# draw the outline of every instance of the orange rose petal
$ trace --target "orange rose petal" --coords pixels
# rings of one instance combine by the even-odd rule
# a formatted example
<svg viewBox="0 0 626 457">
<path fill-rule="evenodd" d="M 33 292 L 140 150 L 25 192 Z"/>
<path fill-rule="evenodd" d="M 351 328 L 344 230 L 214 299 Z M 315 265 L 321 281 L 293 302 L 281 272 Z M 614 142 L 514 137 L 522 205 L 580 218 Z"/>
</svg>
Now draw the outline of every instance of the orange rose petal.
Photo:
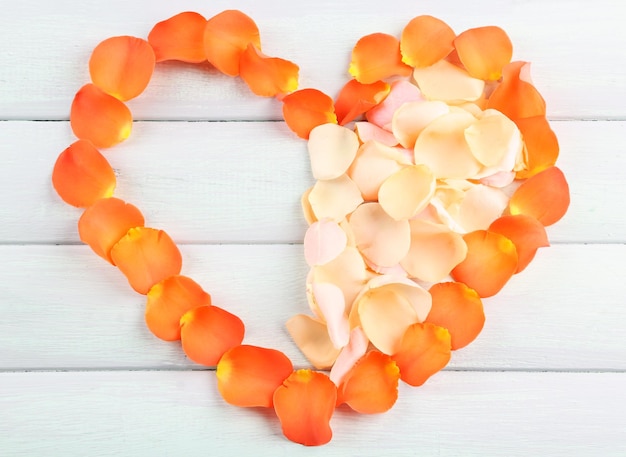
<svg viewBox="0 0 626 457">
<path fill-rule="evenodd" d="M 111 250 L 111 257 L 114 263 L 127 278 L 132 288 L 139 293 L 145 295 L 157 283 L 171 276 L 179 274 L 182 266 L 182 257 L 177 247 L 171 239 L 164 231 L 151 228 L 138 227 L 129 229 L 127 234 L 116 243 Z"/>
<path fill-rule="evenodd" d="M 429 291 L 432 296 L 432 308 L 425 322 L 433 324 L 447 329 L 451 336 L 451 349 L 456 350 L 466 346 L 474 340 L 483 329 L 485 318 L 482 301 L 475 291 L 462 283 L 456 282 L 444 282 L 433 285 Z"/>
<path fill-rule="evenodd" d="M 243 322 L 236 316 L 223 309 L 216 306 L 199 306 L 185 313 L 180 320 L 182 348 L 187 356 L 196 363 L 208 366 L 216 365 L 225 352 L 241 344 L 244 337 L 245 329 Z"/>
<path fill-rule="evenodd" d="M 185 276 L 176 275 L 165 279 L 152 287 L 148 293 L 145 314 L 145 320 L 148 327 L 154 335 L 166 341 L 175 341 L 181 339 L 180 328 L 180 320 L 183 315 L 192 309 L 201 306 L 211 306 L 211 296 L 200 287 L 194 280 Z"/>
<path fill-rule="evenodd" d="M 86 207 L 92 205 L 97 199 L 112 197 L 116 184 L 116 179 L 114 171 L 106 159 L 90 142 L 83 140 L 77 140 L 60 154 L 54 166 L 52 177 L 52 183 L 57 193 L 66 203 L 78 207 Z"/>
<path fill-rule="evenodd" d="M 390 356 L 374 350 L 369 352 L 359 360 L 347 374 L 338 389 L 337 404 L 346 403 L 357 412 L 365 414 L 372 414 L 386 412 L 395 404 L 398 396 L 398 382 L 400 378 L 400 370 Z"/>
<path fill-rule="evenodd" d="M 286 327 L 293 340 L 300 350 L 311 363 L 314 366 L 319 369 L 327 369 L 331 367 L 339 354 L 340 350 L 335 348 L 330 338 L 326 324 L 320 320 L 303 314 L 299 314 L 291 317 L 286 323 Z"/>
<path fill-rule="evenodd" d="M 486 26 L 467 30 L 455 37 L 454 44 L 459 58 L 472 77 L 480 79 L 495 81 L 501 77 L 503 67 L 510 63 L 513 52 L 512 44 L 506 32 L 500 28 L 495 26 Z"/>
<path fill-rule="evenodd" d="M 335 408 L 337 393 L 336 386 L 325 374 L 308 370 L 296 370 L 275 391 L 273 400 L 275 411 L 280 421 L 284 435 L 291 441 L 308 446 L 324 445 L 332 439 L 332 431 L 329 423 Z"/>
<path fill-rule="evenodd" d="M 119 143 L 129 137 L 132 127 L 132 116 L 125 104 L 116 98 L 106 93 L 93 84 L 86 84 L 77 92 L 71 105 L 70 120 L 71 127 L 74 133 L 79 139 L 88 140 L 97 148 L 107 148 Z"/>
<path fill-rule="evenodd" d="M 427 15 L 424 15 L 413 18 L 402 31 L 400 45 L 403 62 L 413 67 L 420 68 L 427 67 L 439 61 L 444 58 L 454 49 L 453 42 L 456 36 L 453 30 L 444 22 L 434 17 Z"/>
<path fill-rule="evenodd" d="M 411 233 L 411 244 L 408 255 L 399 263 L 412 277 L 431 282 L 441 281 L 450 274 L 451 270 L 465 258 L 467 253 L 467 247 L 460 234 L 451 230 L 445 224 L 437 224 L 424 220 L 416 219 L 410 221 Z"/>
<path fill-rule="evenodd" d="M 487 108 L 495 109 L 501 112 L 514 121 L 524 118 L 539 116 L 545 116 L 546 112 L 546 107 L 544 99 L 530 81 L 530 64 L 526 62 L 517 61 L 511 63 L 504 67 L 502 81 L 490 96 L 487 102 Z"/>
<path fill-rule="evenodd" d="M 483 298 L 495 295 L 508 281 L 517 269 L 518 258 L 515 246 L 512 241 L 501 234 L 485 230 L 479 230 L 465 234 L 463 238 L 468 248 L 468 253 L 464 261 L 452 270 L 451 275 L 457 281 L 462 282 L 477 292 L 479 296 Z"/>
<path fill-rule="evenodd" d="M 402 339 L 399 351 L 392 356 L 400 370 L 401 380 L 412 386 L 419 386 L 424 384 L 428 378 L 446 366 L 451 356 L 451 336 L 447 329 L 438 326 L 430 323 L 417 323 L 410 326 L 406 331 Z"/>
<path fill-rule="evenodd" d="M 534 257 L 538 248 L 550 246 L 546 231 L 543 225 L 533 217 L 520 214 L 513 216 L 503 216 L 493 222 L 489 227 L 489 231 L 502 234 L 514 243 L 518 256 L 518 264 L 516 274 L 525 269 Z"/>
<path fill-rule="evenodd" d="M 570 203 L 569 186 L 562 171 L 558 168 L 553 166 L 533 176 L 524 182 L 515 192 L 511 198 L 509 204 L 509 211 L 511 215 L 524 214 L 535 218 L 545 226 L 552 225 L 562 218 L 566 213 Z"/>
<path fill-rule="evenodd" d="M 395 220 L 385 212 L 384 208 L 378 203 L 373 202 L 361 204 L 351 215 L 349 221 L 354 234 L 357 246 L 365 258 L 377 265 L 384 267 L 390 267 L 399 263 L 407 255 L 410 245 L 411 234 L 408 220 Z"/>
<path fill-rule="evenodd" d="M 390 85 L 383 81 L 379 81 L 367 84 L 360 83 L 356 80 L 351 80 L 344 85 L 339 94 L 335 103 L 335 110 L 339 124 L 344 125 L 381 103 L 389 93 L 390 89 Z"/>
<path fill-rule="evenodd" d="M 386 179 L 379 188 L 378 197 L 380 204 L 387 214 L 396 220 L 406 220 L 410 219 L 426 208 L 435 191 L 436 181 L 434 176 L 430 169 L 423 165 L 411 165 L 403 168 Z"/>
<path fill-rule="evenodd" d="M 250 44 L 257 48 L 261 48 L 260 35 L 257 25 L 250 17 L 237 10 L 226 10 L 209 19 L 206 24 L 203 37 L 205 54 L 209 62 L 220 71 L 230 76 L 238 76 L 240 72 L 240 57 Z"/>
<path fill-rule="evenodd" d="M 84 211 L 78 222 L 78 231 L 81 241 L 89 245 L 96 254 L 115 265 L 111 255 L 111 250 L 116 243 L 127 234 L 131 228 L 144 227 L 144 217 L 136 207 L 117 198 L 107 198 L 98 201 Z"/>
<path fill-rule="evenodd" d="M 240 62 L 240 76 L 246 83 L 253 93 L 259 96 L 272 97 L 287 94 L 296 90 L 298 86 L 298 79 L 299 67 L 295 64 L 287 60 L 279 58 L 266 56 L 257 49 L 253 44 L 249 44 L 241 55 Z"/>
<path fill-rule="evenodd" d="M 199 63 L 207 60 L 204 48 L 204 31 L 207 23 L 207 19 L 199 13 L 193 12 L 182 12 L 166 20 L 157 23 L 150 32 L 148 36 L 148 41 L 154 50 L 157 62 L 168 60 L 176 60 L 193 63 Z"/>
<path fill-rule="evenodd" d="M 520 179 L 526 179 L 538 173 L 555 164 L 559 154 L 559 145 L 556 135 L 551 128 L 545 116 L 537 116 L 521 119 L 517 119 L 516 123 L 523 137 L 525 148 L 525 157 L 526 169 L 519 171 L 516 176 Z"/>
<path fill-rule="evenodd" d="M 334 103 L 332 98 L 320 91 L 315 89 L 301 89 L 285 96 L 282 100 L 283 104 L 283 117 L 288 127 L 301 138 L 308 139 L 311 131 L 318 126 L 327 123 L 337 124 L 337 119 L 334 109 Z"/>
<path fill-rule="evenodd" d="M 293 365 L 286 355 L 277 350 L 247 345 L 239 345 L 229 350 L 222 356 L 217 365 L 216 373 L 218 390 L 226 402 L 233 405 L 243 407 L 273 407 L 273 396 L 275 391 L 293 371 Z"/>
<path fill-rule="evenodd" d="M 411 74 L 411 68 L 402 62 L 402 57 L 400 53 L 400 44 L 398 39 L 391 35 L 380 33 L 375 33 L 363 37 L 359 40 L 353 49 L 349 72 L 358 82 L 365 84 L 375 83 L 376 82 L 392 76 L 407 76 Z"/>
<path fill-rule="evenodd" d="M 89 61 L 89 69 L 92 82 L 105 92 L 123 101 L 129 100 L 136 97 L 142 93 L 149 83 L 155 66 L 155 54 L 151 46 L 146 40 L 129 36 L 117 36 L 106 39 L 96 46 Z"/>
</svg>

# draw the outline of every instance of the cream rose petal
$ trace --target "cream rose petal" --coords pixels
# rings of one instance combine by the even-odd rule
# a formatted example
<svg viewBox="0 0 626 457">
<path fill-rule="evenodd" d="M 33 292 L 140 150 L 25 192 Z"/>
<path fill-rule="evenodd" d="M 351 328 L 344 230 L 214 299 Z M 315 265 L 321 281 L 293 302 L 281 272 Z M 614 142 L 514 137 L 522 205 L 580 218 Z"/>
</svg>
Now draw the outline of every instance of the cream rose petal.
<svg viewBox="0 0 626 457">
<path fill-rule="evenodd" d="M 382 267 L 391 267 L 398 264 L 400 260 L 406 256 L 410 245 L 410 228 L 407 220 L 396 221 L 387 214 L 379 203 L 372 202 L 360 205 L 351 215 L 349 219 L 359 251 L 371 262 Z"/>
<path fill-rule="evenodd" d="M 414 69 L 413 76 L 419 88 L 424 96 L 429 100 L 439 100 L 450 103 L 460 103 L 466 101 L 474 101 L 479 99 L 483 94 L 485 85 L 484 81 L 471 77 L 467 71 L 445 60 L 440 61 L 428 67 Z"/>
<path fill-rule="evenodd" d="M 384 181 L 380 187 L 378 194 L 379 203 L 388 215 L 397 220 L 405 220 L 413 217 L 426 208 L 435 191 L 436 181 L 432 172 L 426 165 L 414 165 L 407 166 L 393 174 Z"/>
<path fill-rule="evenodd" d="M 408 102 L 425 100 L 417 86 L 406 80 L 400 80 L 391 84 L 390 94 L 379 104 L 366 113 L 366 117 L 368 121 L 384 129 L 391 131 L 392 118 L 396 110 L 403 104 Z"/>
<path fill-rule="evenodd" d="M 434 120 L 440 116 L 450 112 L 448 105 L 441 101 L 420 101 L 405 103 L 396 110 L 392 119 L 392 131 L 394 136 L 401 145 L 406 148 L 413 148 L 417 138 L 424 128 Z"/>
<path fill-rule="evenodd" d="M 410 279 L 403 276 L 384 275 L 380 275 L 372 278 L 367 284 L 366 289 L 385 288 L 391 289 L 407 298 L 417 314 L 419 322 L 424 321 L 430 311 L 432 304 L 432 298 L 428 291 Z"/>
<path fill-rule="evenodd" d="M 493 187 L 499 188 L 503 188 L 513 183 L 515 179 L 516 173 L 512 171 L 500 171 L 480 179 L 480 183 L 486 185 Z"/>
<path fill-rule="evenodd" d="M 520 132 L 514 122 L 500 112 L 491 109 L 485 111 L 482 117 L 465 129 L 465 138 L 474 157 L 486 167 L 497 167 L 499 171 L 509 171 L 513 169 L 515 165 L 515 161 L 519 152 L 522 147 L 522 140 Z"/>
<path fill-rule="evenodd" d="M 344 250 L 347 245 L 347 235 L 337 222 L 330 220 L 317 221 L 311 224 L 305 233 L 303 244 L 304 249 L 305 259 L 309 266 L 325 264 L 337 257 Z"/>
<path fill-rule="evenodd" d="M 331 380 L 338 386 L 340 385 L 344 377 L 354 365 L 366 352 L 368 348 L 369 341 L 360 327 L 355 327 L 350 333 L 349 343 L 343 347 L 336 360 L 329 374 Z"/>
<path fill-rule="evenodd" d="M 507 207 L 509 202 L 509 198 L 502 190 L 488 186 L 480 184 L 474 186 L 466 192 L 456 217 L 457 222 L 468 232 L 479 230 L 486 230 L 492 222 L 499 218 Z"/>
<path fill-rule="evenodd" d="M 465 179 L 475 176 L 483 166 L 473 155 L 465 139 L 465 129 L 475 122 L 474 116 L 466 112 L 455 112 L 438 117 L 422 131 L 415 144 L 414 151 L 415 163 L 427 165 L 433 172 L 436 178 L 441 179 L 450 178 Z"/>
<path fill-rule="evenodd" d="M 401 169 L 403 165 L 411 163 L 399 148 L 390 147 L 376 141 L 368 141 L 362 145 L 357 156 L 348 172 L 349 176 L 357 185 L 361 192 L 362 196 L 365 201 L 377 201 L 380 185 L 390 176 Z"/>
<path fill-rule="evenodd" d="M 331 367 L 339 354 L 340 350 L 334 347 L 330 339 L 327 329 L 326 324 L 322 321 L 306 315 L 301 314 L 291 317 L 286 324 L 287 329 L 295 343 L 301 351 L 316 369 L 327 369 Z"/>
<path fill-rule="evenodd" d="M 317 219 L 313 211 L 309 198 L 310 194 L 313 189 L 313 186 L 304 192 L 301 198 L 301 205 L 304 217 L 306 221 L 309 225 L 318 220 Z"/>
<path fill-rule="evenodd" d="M 348 344 L 350 332 L 346 311 L 345 299 L 342 290 L 336 285 L 329 283 L 312 283 L 312 295 L 326 323 L 329 336 L 334 347 L 339 349 Z"/>
<path fill-rule="evenodd" d="M 392 133 L 370 122 L 363 122 L 355 122 L 355 130 L 361 142 L 365 143 L 369 141 L 376 141 L 386 146 L 392 147 L 398 145 L 398 141 Z"/>
<path fill-rule="evenodd" d="M 464 260 L 467 254 L 467 246 L 460 234 L 453 231 L 445 225 L 416 219 L 411 221 L 411 245 L 408 255 L 400 262 L 410 276 L 429 282 L 439 282 L 446 278 L 454 267 Z"/>
<path fill-rule="evenodd" d="M 315 178 L 321 180 L 329 180 L 338 178 L 344 174 L 354 159 L 359 147 L 359 141 L 355 132 L 345 127 L 330 123 L 326 123 L 316 127 L 311 131 L 307 145 L 309 154 L 312 173 Z"/>
<path fill-rule="evenodd" d="M 345 218 L 347 214 L 351 213 L 363 200 L 358 187 L 347 175 L 343 175 L 338 178 L 331 180 L 318 180 L 309 194 L 308 199 L 315 217 L 319 220 L 327 218 L 339 222 Z"/>
</svg>

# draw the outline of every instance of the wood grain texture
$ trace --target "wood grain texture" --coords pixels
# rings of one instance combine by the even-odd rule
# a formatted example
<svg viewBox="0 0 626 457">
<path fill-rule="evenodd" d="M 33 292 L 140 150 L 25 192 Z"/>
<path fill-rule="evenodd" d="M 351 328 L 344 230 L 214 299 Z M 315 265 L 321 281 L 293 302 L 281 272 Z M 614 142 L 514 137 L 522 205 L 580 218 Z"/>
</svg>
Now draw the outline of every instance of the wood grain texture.
<svg viewBox="0 0 626 457">
<path fill-rule="evenodd" d="M 492 455 L 523 456 L 536 455 L 563 456 L 582 455 L 623 456 L 626 452 L 626 438 L 622 430 L 626 419 L 626 398 L 622 375 L 611 373 L 494 373 L 442 372 L 417 389 L 401 385 L 399 402 L 393 410 L 382 415 L 356 415 L 344 408 L 338 410 L 331 422 L 334 432 L 333 442 L 322 448 L 307 448 L 290 443 L 281 435 L 278 421 L 271 410 L 239 409 L 226 404 L 217 395 L 214 375 L 203 372 L 74 372 L 70 373 L 0 373 L 0 407 L 7 424 L 11 424 L 11 433 L 0 433 L 0 445 L 4 457 L 29 455 L 98 456 L 112 455 L 139 456 L 205 455 L 306 456 L 480 456 Z"/>
<path fill-rule="evenodd" d="M 300 208 L 300 195 L 314 182 L 309 169 L 306 144 L 289 132 L 283 123 L 237 122 L 140 122 L 134 124 L 134 133 L 128 141 L 105 153 L 115 169 L 119 181 L 116 195 L 137 205 L 144 213 L 149 224 L 167 230 L 180 243 L 300 242 L 306 226 Z M 78 243 L 76 222 L 81 212 L 62 203 L 52 188 L 50 178 L 56 156 L 73 141 L 67 122 L 0 122 L 0 155 L 3 159 L 4 180 L 0 180 L 0 194 L 8 196 L 17 194 L 21 198 L 5 198 L 0 208 L 0 240 L 6 243 Z M 559 139 L 562 152 L 558 164 L 564 171 L 570 183 L 572 199 L 570 210 L 563 220 L 548 229 L 552 243 L 626 243 L 626 212 L 615 210 L 622 207 L 626 184 L 623 178 L 626 162 L 623 140 L 626 134 L 626 122 L 552 122 Z"/>
<path fill-rule="evenodd" d="M 460 1 L 412 3 L 401 0 L 389 0 L 383 5 L 372 0 L 335 2 L 328 0 L 314 2 L 276 0 L 269 2 L 216 0 L 209 4 L 200 0 L 190 0 L 180 3 L 115 0 L 77 4 L 75 0 L 13 2 L 0 0 L 0 9 L 3 13 L 3 26 L 0 30 L 0 43 L 6 43 L 7 52 L 0 53 L 0 119 L 66 119 L 73 94 L 88 80 L 87 61 L 92 48 L 107 36 L 126 34 L 146 37 L 153 24 L 185 9 L 198 11 L 209 17 L 226 8 L 237 8 L 252 16 L 259 23 L 265 52 L 295 61 L 301 68 L 301 87 L 315 87 L 334 96 L 346 81 L 350 51 L 360 36 L 378 31 L 397 35 L 413 16 L 428 14 L 443 18 L 458 32 L 468 28 L 496 24 L 507 30 L 515 46 L 515 59 L 533 61 L 533 73 L 539 89 L 547 98 L 550 116 L 558 118 L 624 119 L 626 115 L 626 82 L 617 63 L 626 60 L 626 29 L 622 26 L 621 1 L 544 0 L 486 0 L 470 4 Z M 269 100 L 251 98 L 247 88 L 238 80 L 219 75 L 209 68 L 166 63 L 155 76 L 146 94 L 130 104 L 136 119 L 280 119 L 279 106 Z"/>
</svg>

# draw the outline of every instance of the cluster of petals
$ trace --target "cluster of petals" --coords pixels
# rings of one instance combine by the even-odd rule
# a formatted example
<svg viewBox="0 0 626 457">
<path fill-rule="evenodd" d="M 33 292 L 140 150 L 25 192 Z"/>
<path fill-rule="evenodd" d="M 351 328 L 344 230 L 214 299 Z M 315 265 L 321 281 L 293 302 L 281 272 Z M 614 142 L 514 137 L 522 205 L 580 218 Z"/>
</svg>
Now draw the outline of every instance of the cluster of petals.
<svg viewBox="0 0 626 457">
<path fill-rule="evenodd" d="M 569 204 L 569 189 L 563 174 L 555 165 L 559 145 L 546 119 L 545 102 L 530 80 L 528 62 L 512 62 L 512 45 L 504 30 L 493 26 L 470 29 L 457 35 L 446 23 L 430 16 L 418 16 L 409 22 L 398 38 L 380 32 L 361 38 L 354 47 L 349 72 L 354 78 L 345 85 L 334 102 L 336 120 L 314 126 L 308 133 L 308 150 L 315 184 L 302 197 L 303 211 L 309 226 L 304 238 L 304 254 L 310 270 L 305 283 L 310 313 L 292 316 L 286 327 L 305 356 L 317 369 L 330 369 L 330 377 L 338 385 L 366 354 L 375 350 L 390 357 L 398 368 L 401 379 L 411 385 L 420 385 L 449 362 L 452 351 L 466 346 L 479 335 L 485 320 L 482 299 L 497 294 L 513 275 L 525 269 L 540 247 L 549 246 L 545 228 L 563 217 Z"/>
<path fill-rule="evenodd" d="M 71 105 L 70 123 L 77 140 L 59 155 L 52 173 L 52 184 L 63 201 L 84 210 L 78 222 L 79 238 L 124 275 L 132 289 L 146 297 L 145 321 L 149 330 L 163 341 L 179 341 L 185 354 L 196 363 L 216 367 L 218 390 L 226 402 L 241 407 L 272 407 L 288 440 L 307 445 L 321 445 L 333 438 L 330 423 L 335 408 L 343 403 L 359 413 L 379 413 L 389 410 L 397 400 L 399 379 L 416 387 L 447 365 L 453 352 L 475 340 L 485 321 L 482 298 L 496 294 L 512 276 L 526 268 L 538 248 L 549 245 L 544 227 L 561 219 L 570 201 L 565 175 L 555 165 L 559 145 L 547 121 L 544 100 L 531 83 L 527 62 L 511 62 L 512 45 L 499 27 L 480 27 L 456 35 L 446 23 L 427 15 L 411 19 L 399 38 L 379 32 L 362 38 L 355 46 L 348 71 L 353 77 L 334 99 L 315 88 L 298 90 L 298 67 L 293 62 L 263 54 L 258 26 L 242 12 L 229 9 L 208 19 L 197 12 L 183 12 L 155 25 L 146 39 L 122 35 L 104 40 L 94 49 L 89 62 L 90 81 L 78 90 Z M 133 117 L 125 103 L 145 91 L 157 63 L 168 60 L 210 64 L 225 75 L 240 77 L 255 95 L 279 99 L 287 127 L 307 141 L 312 173 L 317 181 L 301 198 L 308 227 L 304 240 L 304 255 L 310 269 L 305 286 L 310 313 L 293 316 L 286 328 L 315 369 L 296 369 L 281 351 L 244 344 L 245 326 L 238 317 L 212 302 L 210 294 L 183 273 L 182 254 L 167 232 L 147 226 L 138 207 L 114 197 L 116 174 L 101 151 L 129 138 Z"/>
</svg>

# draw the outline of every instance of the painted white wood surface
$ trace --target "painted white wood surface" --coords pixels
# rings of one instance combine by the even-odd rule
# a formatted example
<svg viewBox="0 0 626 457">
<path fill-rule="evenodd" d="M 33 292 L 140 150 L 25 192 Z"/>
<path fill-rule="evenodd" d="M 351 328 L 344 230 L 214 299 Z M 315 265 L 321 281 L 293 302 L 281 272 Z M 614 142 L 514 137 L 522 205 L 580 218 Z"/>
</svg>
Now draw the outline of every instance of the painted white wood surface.
<svg viewBox="0 0 626 457">
<path fill-rule="evenodd" d="M 626 32 L 620 0 L 508 0 L 407 2 L 402 0 L 320 1 L 151 1 L 0 0 L 0 172 L 0 455 L 260 455 L 622 455 L 626 455 L 626 289 L 622 278 L 626 256 L 626 217 L 624 209 L 626 154 Z M 215 392 L 214 376 L 188 362 L 177 345 L 157 341 L 143 325 L 143 298 L 130 290 L 119 273 L 78 244 L 75 223 L 80 212 L 61 203 L 50 186 L 51 167 L 58 153 L 74 140 L 66 120 L 72 95 L 88 78 L 86 62 L 92 47 L 103 39 L 116 34 L 146 35 L 154 23 L 183 10 L 195 10 L 209 16 L 227 8 L 240 8 L 258 21 L 266 52 L 293 60 L 301 66 L 301 87 L 313 86 L 334 95 L 345 81 L 351 47 L 360 36 L 377 31 L 398 34 L 408 19 L 423 13 L 441 17 L 457 30 L 495 23 L 511 34 L 517 59 L 532 60 L 534 80 L 544 95 L 563 151 L 559 163 L 571 183 L 572 205 L 566 218 L 548 231 L 554 246 L 539 252 L 536 260 L 499 295 L 486 301 L 487 326 L 476 342 L 456 354 L 449 368 L 419 389 L 402 388 L 399 402 L 390 413 L 372 417 L 355 416 L 341 409 L 333 420 L 335 439 L 322 449 L 306 449 L 284 440 L 271 413 L 236 409 L 224 404 Z M 281 122 L 171 122 L 180 120 L 265 121 L 281 118 L 277 102 L 254 98 L 240 81 L 221 76 L 210 68 L 170 63 L 161 65 L 146 93 L 130 104 L 136 119 L 161 121 L 135 123 L 132 139 L 107 153 L 120 180 L 117 195 L 139 205 L 151 225 L 166 229 L 182 245 L 185 272 L 200 281 L 220 304 L 239 314 L 247 324 L 247 342 L 282 348 L 298 365 L 306 363 L 284 331 L 283 323 L 292 313 L 307 312 L 302 287 L 305 270 L 299 243 L 305 226 L 299 210 L 299 195 L 311 182 L 304 142 L 295 138 Z"/>
</svg>

